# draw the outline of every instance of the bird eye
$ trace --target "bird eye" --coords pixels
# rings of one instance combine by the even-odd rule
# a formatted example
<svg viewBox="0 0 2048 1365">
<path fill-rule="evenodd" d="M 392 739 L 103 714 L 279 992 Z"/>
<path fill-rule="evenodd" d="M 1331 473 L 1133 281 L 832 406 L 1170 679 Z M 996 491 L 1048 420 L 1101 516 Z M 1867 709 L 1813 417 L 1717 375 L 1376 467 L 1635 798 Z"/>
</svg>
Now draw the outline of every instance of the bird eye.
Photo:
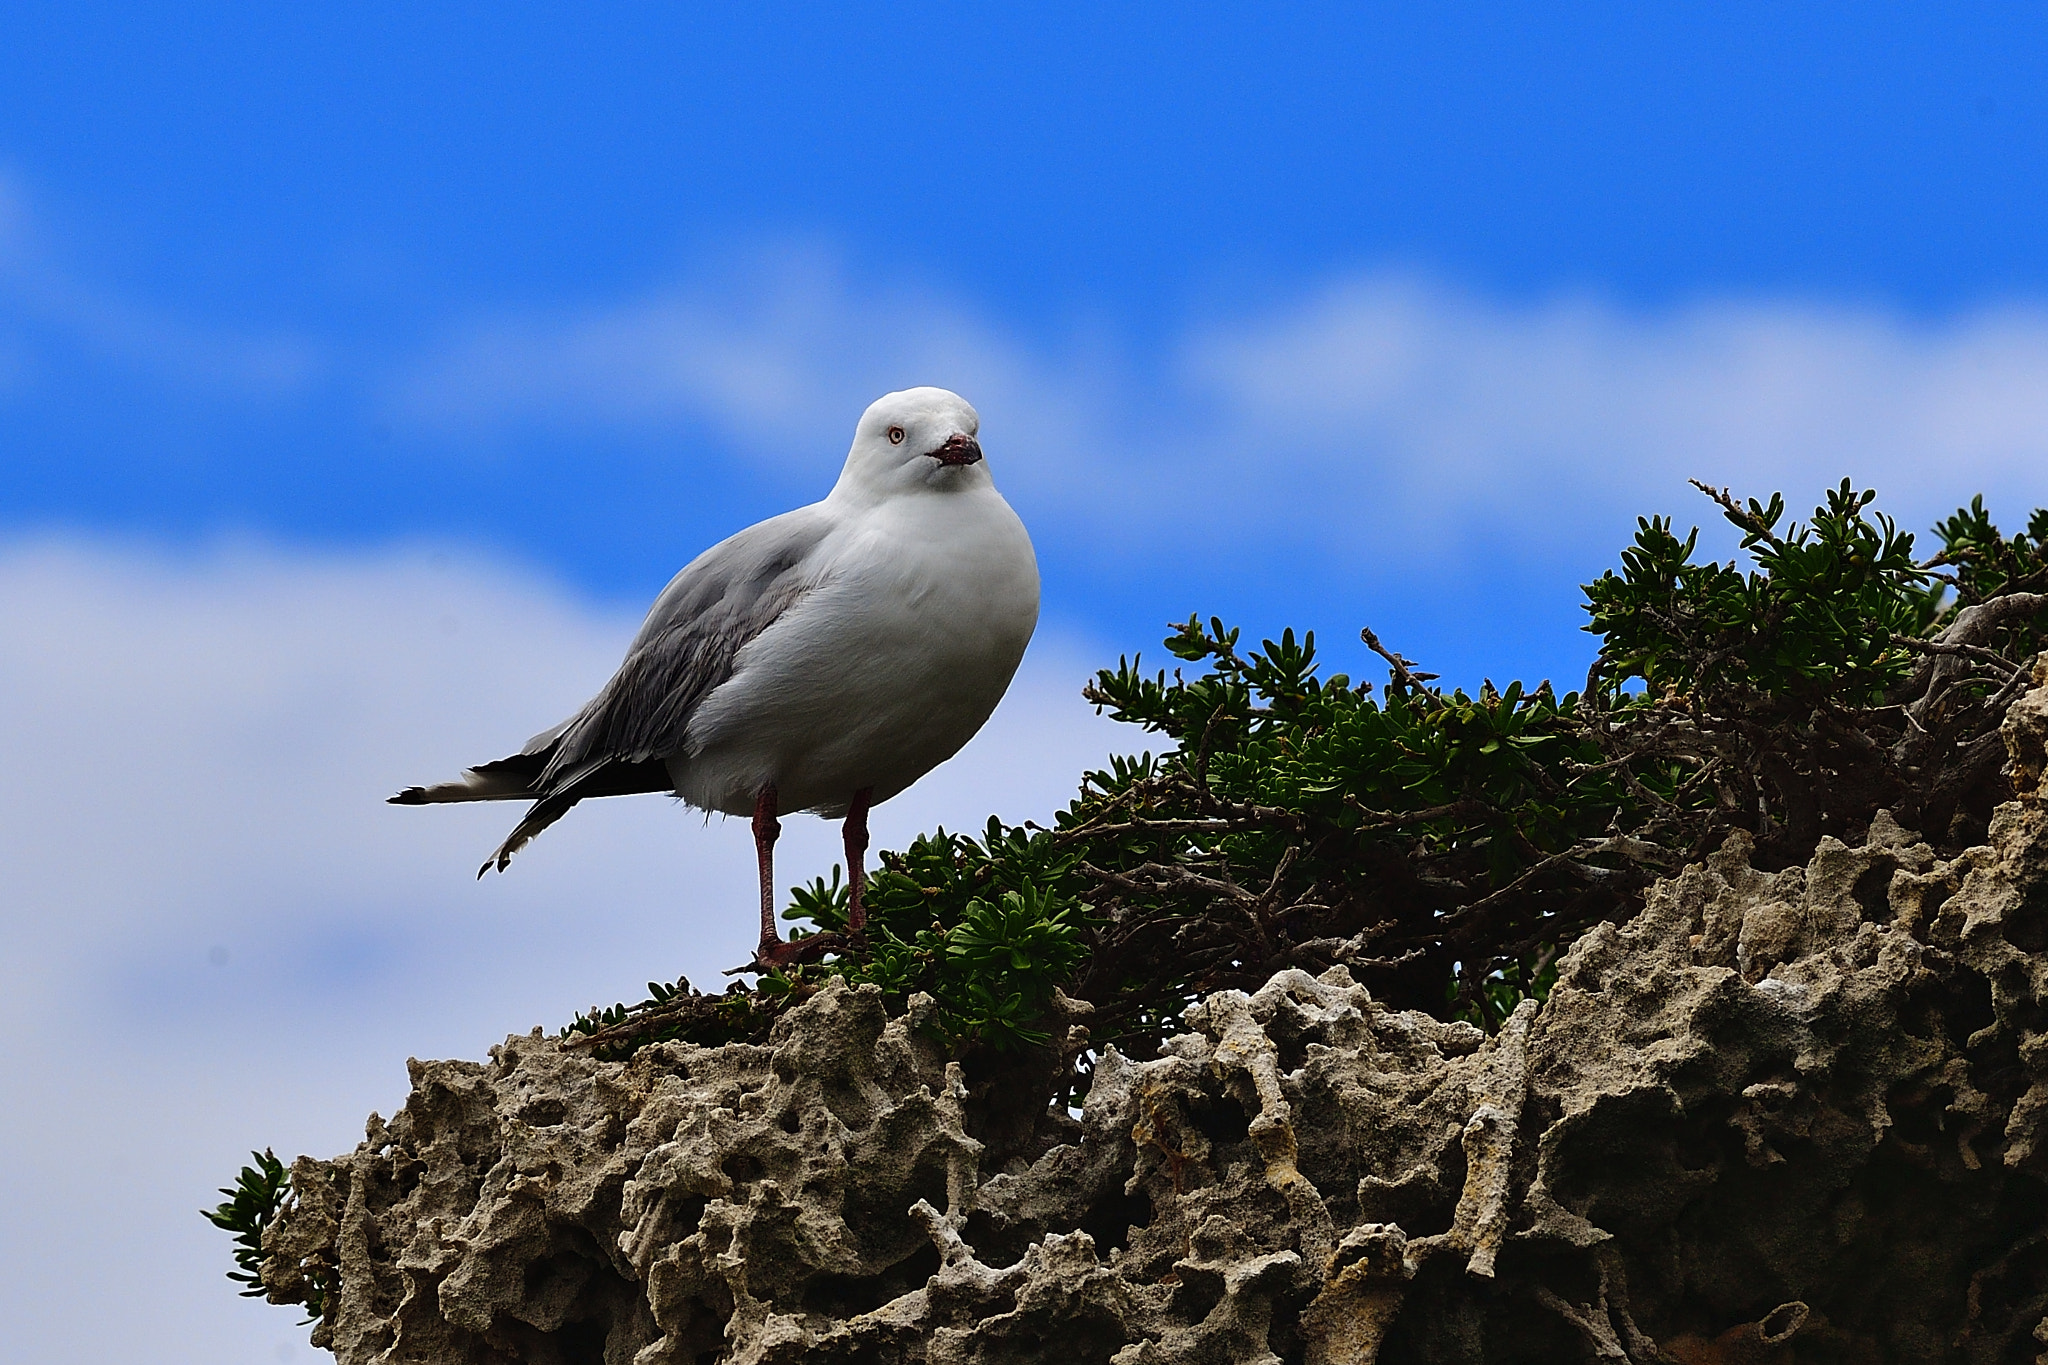
<svg viewBox="0 0 2048 1365">
<path fill-rule="evenodd" d="M 900 444 L 904 441 L 906 434 L 904 429 L 899 426 L 893 426 L 888 429 L 887 435 L 891 444 Z"/>
</svg>

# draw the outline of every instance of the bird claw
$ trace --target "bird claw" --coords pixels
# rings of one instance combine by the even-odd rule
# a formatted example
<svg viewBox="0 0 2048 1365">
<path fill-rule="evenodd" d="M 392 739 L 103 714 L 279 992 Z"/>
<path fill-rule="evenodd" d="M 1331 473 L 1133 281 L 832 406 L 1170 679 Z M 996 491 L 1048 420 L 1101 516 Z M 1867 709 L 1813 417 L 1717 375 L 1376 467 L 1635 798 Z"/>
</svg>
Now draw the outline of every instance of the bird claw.
<svg viewBox="0 0 2048 1365">
<path fill-rule="evenodd" d="M 787 941 L 777 940 L 761 943 L 751 963 L 725 971 L 725 976 L 747 973 L 764 974 L 780 972 L 790 967 L 819 961 L 829 953 L 846 951 L 864 943 L 864 935 L 849 935 L 829 931 Z"/>
</svg>

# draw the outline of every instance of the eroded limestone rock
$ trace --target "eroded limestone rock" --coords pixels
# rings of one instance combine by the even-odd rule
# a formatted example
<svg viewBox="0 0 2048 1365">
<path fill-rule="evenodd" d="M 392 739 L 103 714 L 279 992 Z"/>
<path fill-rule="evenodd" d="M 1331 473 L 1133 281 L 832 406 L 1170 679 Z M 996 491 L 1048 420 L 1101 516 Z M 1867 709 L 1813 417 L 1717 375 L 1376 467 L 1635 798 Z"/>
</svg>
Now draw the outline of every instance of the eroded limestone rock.
<svg viewBox="0 0 2048 1365">
<path fill-rule="evenodd" d="M 271 1230 L 266 1280 L 282 1299 L 332 1285 L 316 1339 L 345 1362 L 766 1365 L 770 1362 L 1167 1362 L 2026 1361 L 2048 1336 L 2048 956 L 2048 686 L 2016 705 L 2005 729 L 2021 800 L 1999 810 L 1987 843 L 1949 862 L 1883 816 L 1860 848 L 1826 840 L 1806 867 L 1759 873 L 1742 838 L 1654 890 L 1638 918 L 1582 937 L 1543 1007 L 1526 1002 L 1497 1034 L 1382 1008 L 1344 972 L 1279 974 L 1257 993 L 1209 997 L 1156 1061 L 1103 1055 L 1079 1123 L 1047 1115 L 1035 1141 L 985 1144 L 966 1077 L 920 1034 L 920 1007 L 892 1020 L 875 990 L 835 984 L 779 1022 L 768 1046 L 652 1045 L 624 1063 L 599 1062 L 538 1035 L 508 1039 L 486 1063 L 414 1063 L 409 1102 L 349 1156 L 294 1165 L 297 1204 Z"/>
</svg>

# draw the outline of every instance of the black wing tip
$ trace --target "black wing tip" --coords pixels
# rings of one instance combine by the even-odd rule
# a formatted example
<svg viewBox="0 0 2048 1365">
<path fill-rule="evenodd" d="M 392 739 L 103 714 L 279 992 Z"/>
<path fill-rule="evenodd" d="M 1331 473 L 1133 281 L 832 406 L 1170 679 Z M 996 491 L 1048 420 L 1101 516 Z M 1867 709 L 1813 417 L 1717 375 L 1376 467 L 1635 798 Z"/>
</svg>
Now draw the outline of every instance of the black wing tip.
<svg viewBox="0 0 2048 1365">
<path fill-rule="evenodd" d="M 414 786 L 405 789 L 386 799 L 388 804 L 402 804 L 411 805 L 427 803 L 426 788 L 418 786 Z"/>
</svg>

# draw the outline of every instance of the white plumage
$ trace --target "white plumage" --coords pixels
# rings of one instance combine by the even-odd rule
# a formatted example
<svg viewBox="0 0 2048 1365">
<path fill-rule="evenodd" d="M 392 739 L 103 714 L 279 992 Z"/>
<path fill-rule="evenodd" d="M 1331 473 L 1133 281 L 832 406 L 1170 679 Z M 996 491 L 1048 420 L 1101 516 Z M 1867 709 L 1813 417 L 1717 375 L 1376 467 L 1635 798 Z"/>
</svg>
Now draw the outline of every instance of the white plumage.
<svg viewBox="0 0 2048 1365">
<path fill-rule="evenodd" d="M 850 928 L 858 933 L 867 807 L 893 796 L 960 749 L 987 719 L 1007 688 L 1035 627 L 1040 589 L 1035 557 L 1023 525 L 995 487 L 978 444 L 978 415 L 962 398 L 944 389 L 918 388 L 885 395 L 863 413 L 839 480 L 824 500 L 759 523 L 710 548 L 678 573 L 656 601 L 617 673 L 577 715 L 536 737 L 518 754 L 470 769 L 456 782 L 407 789 L 391 799 L 402 804 L 525 798 L 535 804 L 484 867 L 503 867 L 531 838 L 584 797 L 669 790 L 700 809 L 754 817 L 762 880 L 762 964 L 779 966 L 801 956 L 774 933 L 771 853 L 781 811 L 804 810 L 847 819 L 847 854 L 856 899 Z"/>
</svg>

